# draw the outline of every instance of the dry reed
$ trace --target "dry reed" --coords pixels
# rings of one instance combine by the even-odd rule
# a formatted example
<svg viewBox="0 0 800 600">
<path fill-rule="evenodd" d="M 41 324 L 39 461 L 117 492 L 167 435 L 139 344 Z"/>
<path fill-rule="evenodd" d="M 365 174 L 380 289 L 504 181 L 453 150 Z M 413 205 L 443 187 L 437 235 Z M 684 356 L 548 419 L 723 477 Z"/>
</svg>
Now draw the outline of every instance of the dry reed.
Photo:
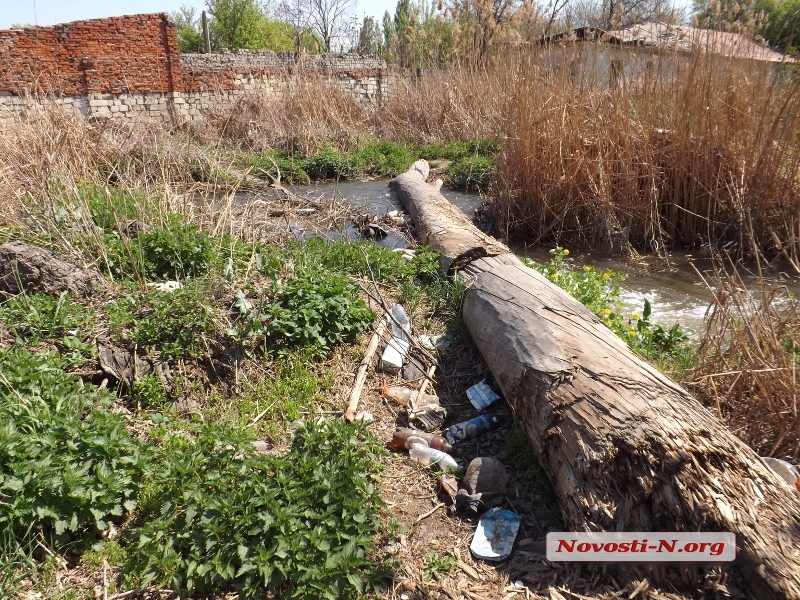
<svg viewBox="0 0 800 600">
<path fill-rule="evenodd" d="M 800 79 L 786 75 L 782 65 L 728 59 L 707 54 L 636 54 L 590 47 L 543 50 L 523 66 L 508 107 L 505 146 L 500 158 L 495 215 L 503 231 L 539 241 L 579 243 L 625 253 L 633 248 L 661 253 L 668 249 L 706 244 L 724 247 L 746 257 L 761 255 L 791 260 L 797 268 L 800 251 L 800 159 L 795 151 L 800 133 Z"/>
<path fill-rule="evenodd" d="M 798 411 L 800 367 L 800 304 L 784 286 L 771 285 L 762 278 L 754 288 L 748 289 L 740 275 L 732 267 L 726 270 L 719 268 L 710 287 L 714 293 L 714 301 L 707 314 L 705 334 L 698 353 L 698 362 L 687 384 L 701 401 L 732 429 L 735 434 L 763 456 L 773 456 L 796 461 L 800 458 L 800 415 Z"/>
</svg>

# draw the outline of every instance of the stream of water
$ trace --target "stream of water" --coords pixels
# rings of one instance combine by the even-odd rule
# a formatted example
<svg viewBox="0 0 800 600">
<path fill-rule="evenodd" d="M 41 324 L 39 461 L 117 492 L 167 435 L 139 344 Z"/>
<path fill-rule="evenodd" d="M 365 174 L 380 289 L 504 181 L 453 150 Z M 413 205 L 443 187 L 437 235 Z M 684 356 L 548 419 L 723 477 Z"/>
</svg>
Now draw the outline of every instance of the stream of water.
<svg viewBox="0 0 800 600">
<path fill-rule="evenodd" d="M 568 262 L 576 266 L 591 265 L 598 269 L 623 273 L 627 277 L 622 286 L 620 299 L 628 313 L 641 312 L 646 298 L 652 305 L 651 321 L 667 327 L 676 322 L 694 338 L 702 332 L 704 316 L 712 300 L 712 293 L 704 283 L 697 271 L 713 282 L 713 265 L 709 254 L 701 252 L 674 252 L 666 259 L 654 256 L 647 256 L 634 260 L 624 257 L 571 249 Z M 294 193 L 311 198 L 331 198 L 335 195 L 360 211 L 381 216 L 388 211 L 402 209 L 393 193 L 387 187 L 388 180 L 364 180 L 293 187 Z M 470 217 L 484 199 L 479 194 L 462 192 L 443 188 L 442 194 Z M 547 262 L 550 256 L 546 248 L 531 248 L 523 246 L 512 247 L 516 253 L 539 262 Z M 800 278 L 783 272 L 776 280 L 787 286 L 795 296 L 800 296 Z M 407 247 L 407 242 L 402 236 L 390 235 L 379 243 L 391 247 Z M 755 275 L 744 270 L 742 275 L 745 282 L 756 281 Z M 358 230 L 354 226 L 345 234 L 352 239 L 359 238 Z"/>
</svg>

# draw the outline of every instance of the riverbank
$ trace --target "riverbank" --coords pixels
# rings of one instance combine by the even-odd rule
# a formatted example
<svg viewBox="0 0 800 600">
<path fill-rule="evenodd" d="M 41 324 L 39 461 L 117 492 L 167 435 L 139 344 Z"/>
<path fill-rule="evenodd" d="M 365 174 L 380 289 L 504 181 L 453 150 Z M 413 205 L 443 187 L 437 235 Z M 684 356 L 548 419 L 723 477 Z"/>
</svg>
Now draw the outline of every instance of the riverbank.
<svg viewBox="0 0 800 600">
<path fill-rule="evenodd" d="M 459 285 L 440 276 L 435 256 L 423 251 L 407 264 L 397 253 L 368 244 L 293 243 L 293 239 L 344 227 L 352 215 L 342 202 L 275 193 L 240 162 L 239 148 L 160 129 L 121 130 L 52 115 L 33 115 L 14 137 L 2 139 L 0 186 L 3 191 L 1 242 L 22 240 L 54 252 L 54 256 L 103 275 L 110 291 L 89 298 L 14 291 L 2 306 L 3 407 L 11 427 L 2 438 L 12 471 L 3 473 L 4 515 L 15 534 L 5 537 L 4 584 L 10 593 L 85 594 L 146 586 L 164 589 L 227 590 L 259 580 L 275 594 L 318 597 L 320 586 L 342 597 L 363 595 L 359 588 L 377 582 L 380 596 L 478 594 L 484 598 L 504 597 L 518 576 L 533 593 L 553 587 L 601 597 L 613 591 L 578 580 L 575 570 L 553 566 L 525 548 L 560 522 L 547 486 L 505 408 L 498 409 L 506 423 L 469 452 L 501 458 L 513 473 L 510 500 L 524 518 L 523 543 L 511 563 L 498 568 L 474 561 L 466 549 L 472 525 L 437 512 L 418 520 L 436 506 L 432 491 L 434 477 L 404 456 L 387 457 L 379 448 L 398 421 L 397 411 L 377 391 L 392 378 L 372 374 L 360 406 L 377 418 L 369 428 L 344 425 L 337 419 L 365 347 L 377 306 L 364 291 L 377 287 L 388 301 L 403 301 L 418 333 L 455 333 L 457 342 L 438 356 L 442 373 L 434 388 L 457 418 L 470 416 L 463 391 L 487 374 L 471 343 L 459 334 Z M 711 287 L 724 291 L 696 367 L 683 370 L 685 383 L 762 454 L 797 457 L 794 371 L 798 353 L 798 315 L 772 304 L 778 291 L 768 285 L 761 296 L 744 294 L 742 282 L 720 280 Z M 631 339 L 652 346 L 654 328 L 643 310 L 637 318 L 619 315 Z M 283 525 L 303 532 L 265 558 L 241 549 L 261 547 Z M 574 272 L 567 263 L 542 267 L 554 279 L 596 283 L 605 270 Z M 58 477 L 42 478 L 37 442 L 56 449 Z M 275 523 L 252 523 L 243 502 L 256 497 Z M 84 457 L 105 448 L 107 457 L 69 479 Z M 48 485 L 62 491 L 39 508 L 32 499 Z M 326 500 L 318 483 L 328 470 L 339 474 Z M 237 203 L 234 196 L 244 188 L 257 191 L 251 203 Z M 230 520 L 220 521 L 220 498 L 230 499 Z M 181 288 L 160 290 L 146 284 L 180 281 Z M 219 546 L 199 547 L 192 539 L 219 539 Z M 120 474 L 117 479 L 89 479 L 110 469 Z M 211 175 L 197 182 L 192 174 L 198 166 Z M 319 549 L 301 553 L 297 540 Z M 331 554 L 342 558 L 320 572 Z M 20 397 L 37 399 L 21 411 Z M 88 445 L 72 448 L 72 440 L 86 438 Z M 295 507 L 309 512 L 297 523 Z M 408 530 L 386 524 L 394 517 Z M 318 531 L 309 515 L 323 518 Z M 26 485 L 36 475 L 42 488 Z M 259 477 L 241 479 L 248 468 Z M 393 583 L 381 578 L 387 567 Z"/>
</svg>

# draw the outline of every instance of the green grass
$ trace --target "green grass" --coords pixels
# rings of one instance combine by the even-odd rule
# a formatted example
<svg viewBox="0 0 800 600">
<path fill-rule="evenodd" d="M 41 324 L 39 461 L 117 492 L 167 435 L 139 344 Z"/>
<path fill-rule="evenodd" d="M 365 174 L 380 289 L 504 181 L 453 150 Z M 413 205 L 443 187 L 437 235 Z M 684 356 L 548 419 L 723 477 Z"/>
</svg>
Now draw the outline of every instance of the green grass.
<svg viewBox="0 0 800 600">
<path fill-rule="evenodd" d="M 389 141 L 375 141 L 347 151 L 326 147 L 309 156 L 293 155 L 281 150 L 246 154 L 244 158 L 245 166 L 250 168 L 253 174 L 267 180 L 273 180 L 280 170 L 281 180 L 285 183 L 304 184 L 312 180 L 326 180 L 351 179 L 369 176 L 380 177 L 394 177 L 406 171 L 414 161 L 420 158 L 449 160 L 451 164 L 445 175 L 448 186 L 470 189 L 482 189 L 487 188 L 496 169 L 496 156 L 499 151 L 499 144 L 490 140 L 476 140 L 471 142 L 453 141 L 446 144 L 401 144 Z"/>
</svg>

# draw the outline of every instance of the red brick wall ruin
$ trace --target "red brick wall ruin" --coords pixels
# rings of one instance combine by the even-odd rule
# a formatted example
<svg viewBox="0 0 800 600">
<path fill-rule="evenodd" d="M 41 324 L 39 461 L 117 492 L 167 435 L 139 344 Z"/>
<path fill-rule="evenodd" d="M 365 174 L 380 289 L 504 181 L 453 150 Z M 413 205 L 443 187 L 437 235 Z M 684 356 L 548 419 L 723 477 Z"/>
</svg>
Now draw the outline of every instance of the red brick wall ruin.
<svg viewBox="0 0 800 600">
<path fill-rule="evenodd" d="M 127 16 L 74 22 L 48 27 L 32 27 L 0 31 L 0 90 L 18 95 L 29 91 L 70 95 L 98 93 L 131 93 L 170 92 L 180 87 L 180 60 L 177 31 L 166 13 Z"/>
</svg>

